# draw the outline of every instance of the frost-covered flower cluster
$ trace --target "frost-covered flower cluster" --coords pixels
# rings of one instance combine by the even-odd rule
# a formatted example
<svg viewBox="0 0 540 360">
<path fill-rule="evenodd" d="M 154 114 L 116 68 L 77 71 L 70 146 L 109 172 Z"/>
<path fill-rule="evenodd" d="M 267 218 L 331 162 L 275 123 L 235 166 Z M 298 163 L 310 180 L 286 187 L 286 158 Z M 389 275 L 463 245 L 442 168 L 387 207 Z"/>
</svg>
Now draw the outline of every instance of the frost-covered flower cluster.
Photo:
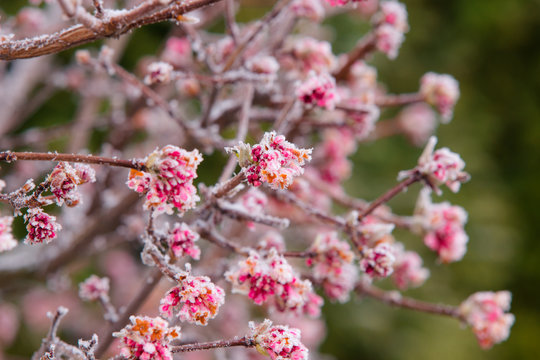
<svg viewBox="0 0 540 360">
<path fill-rule="evenodd" d="M 24 216 L 24 218 L 27 224 L 26 228 L 28 233 L 24 241 L 27 244 L 35 244 L 48 243 L 56 237 L 58 231 L 62 229 L 62 226 L 56 222 L 56 217 L 46 213 L 40 208 L 30 208 Z"/>
<path fill-rule="evenodd" d="M 267 254 L 262 255 L 252 250 L 248 258 L 239 262 L 236 266 L 225 274 L 226 279 L 232 283 L 233 288 L 233 292 L 248 295 L 258 306 L 268 302 L 274 307 L 281 311 L 294 311 L 298 313 L 306 312 L 310 315 L 318 316 L 320 309 L 313 308 L 307 309 L 305 307 L 311 304 L 322 305 L 322 301 L 313 291 L 311 282 L 308 280 L 302 280 L 295 272 L 291 266 L 284 257 L 278 254 L 275 248 L 271 248 Z"/>
<path fill-rule="evenodd" d="M 331 72 L 337 63 L 336 59 L 332 51 L 330 43 L 326 41 L 322 41 L 309 37 L 291 37 L 287 39 L 284 49 L 282 57 L 279 59 L 284 68 L 299 72 L 301 76 L 305 76 L 312 72 L 318 73 Z"/>
<path fill-rule="evenodd" d="M 159 309 L 162 316 L 170 318 L 175 314 L 181 321 L 185 321 L 199 325 L 207 325 L 209 319 L 216 317 L 220 306 L 224 304 L 225 298 L 225 293 L 223 289 L 211 282 L 210 278 L 203 276 L 194 276 L 188 275 L 184 278 L 179 280 L 179 285 L 174 287 L 168 291 L 164 298 L 161 300 Z"/>
<path fill-rule="evenodd" d="M 358 276 L 358 271 L 354 261 L 354 255 L 349 244 L 339 239 L 336 232 L 330 232 L 319 234 L 307 251 L 317 254 L 307 260 L 307 264 L 313 267 L 313 275 L 315 280 L 321 283 L 328 297 L 341 302 L 346 302 L 349 298 L 349 294 L 353 289 Z"/>
<path fill-rule="evenodd" d="M 397 243 L 393 245 L 394 256 L 396 260 L 393 266 L 394 270 L 391 277 L 396 286 L 401 290 L 404 290 L 413 287 L 421 286 L 429 276 L 430 273 L 428 269 L 422 267 L 423 260 L 415 251 L 406 251 L 401 243 Z"/>
<path fill-rule="evenodd" d="M 301 335 L 300 330 L 281 325 L 273 325 L 272 321 L 265 319 L 263 323 L 257 324 L 253 322 L 249 323 L 252 338 L 256 345 L 257 350 L 263 354 L 269 356 L 273 360 L 308 360 L 308 350 L 301 342 Z"/>
<path fill-rule="evenodd" d="M 374 16 L 374 20 L 377 24 L 375 32 L 376 42 L 376 46 L 378 50 L 384 53 L 391 59 L 395 59 L 404 40 L 404 35 L 409 29 L 407 17 L 407 11 L 404 4 L 393 0 L 388 1 L 381 1 L 380 6 L 380 12 Z"/>
<path fill-rule="evenodd" d="M 94 301 L 98 300 L 102 298 L 108 298 L 109 288 L 109 278 L 105 277 L 101 278 L 95 275 L 92 275 L 83 282 L 79 284 L 79 296 L 82 300 L 89 301 Z"/>
<path fill-rule="evenodd" d="M 193 230 L 185 223 L 176 223 L 174 227 L 170 230 L 166 239 L 169 246 L 175 257 L 179 258 L 185 255 L 187 255 L 196 260 L 198 260 L 200 256 L 200 248 L 194 244 L 200 237 L 198 233 Z"/>
<path fill-rule="evenodd" d="M 461 184 L 469 179 L 469 175 L 463 171 L 465 163 L 458 154 L 451 151 L 447 148 L 442 148 L 435 151 L 435 146 L 437 142 L 437 138 L 432 136 L 429 140 L 425 148 L 418 161 L 417 167 L 412 170 L 399 172 L 398 179 L 403 179 L 408 177 L 416 171 L 427 177 L 430 185 L 434 187 L 435 191 L 440 192 L 439 185 L 445 184 L 451 191 L 455 192 L 459 191 Z"/>
<path fill-rule="evenodd" d="M 381 243 L 372 248 L 368 248 L 363 251 L 362 258 L 360 261 L 360 269 L 371 278 L 384 278 L 389 276 L 393 273 L 394 269 L 395 257 L 391 245 L 386 243 Z"/>
<path fill-rule="evenodd" d="M 131 323 L 120 331 L 112 334 L 122 341 L 121 355 L 130 359 L 157 360 L 172 360 L 173 358 L 169 345 L 171 341 L 180 338 L 180 327 L 170 327 L 167 321 L 159 317 L 153 318 L 145 316 L 130 316 Z"/>
<path fill-rule="evenodd" d="M 423 189 L 418 200 L 416 213 L 418 217 L 417 220 L 423 229 L 424 235 L 424 243 L 431 249 L 437 252 L 441 262 L 447 263 L 461 260 L 465 254 L 468 237 L 464 230 L 464 226 L 467 220 L 467 213 L 461 206 L 452 205 L 448 202 L 436 203 L 431 202 L 429 189 Z"/>
<path fill-rule="evenodd" d="M 171 64 L 161 61 L 152 63 L 148 66 L 147 74 L 145 78 L 144 77 L 144 82 L 149 85 L 160 83 L 167 83 L 171 81 L 172 71 L 173 73 L 173 68 Z"/>
<path fill-rule="evenodd" d="M 315 162 L 318 166 L 319 173 L 322 180 L 331 184 L 339 184 L 350 176 L 352 163 L 346 158 L 356 150 L 356 144 L 352 132 L 347 129 L 327 129 L 322 135 L 322 142 L 315 152 Z"/>
<path fill-rule="evenodd" d="M 514 315 L 506 312 L 510 309 L 511 297 L 511 293 L 507 291 L 500 291 L 498 292 L 479 292 L 475 293 L 465 300 L 459 307 L 459 312 L 466 322 L 473 330 L 481 347 L 485 349 L 491 348 L 494 344 L 499 343 L 507 339 L 515 319 Z"/>
<path fill-rule="evenodd" d="M 179 215 L 194 207 L 199 198 L 197 194 L 193 181 L 197 176 L 197 167 L 202 162 L 202 157 L 198 150 L 188 151 L 172 145 L 168 145 L 160 150 L 156 150 L 145 159 L 145 164 L 150 173 L 131 170 L 127 184 L 130 189 L 141 193 L 145 193 L 146 200 L 144 205 L 145 209 L 152 209 L 157 214 L 163 213 L 172 214 L 174 208 L 178 211 Z"/>
<path fill-rule="evenodd" d="M 294 0 L 291 5 L 291 9 L 294 14 L 298 17 L 302 17 L 307 18 L 313 21 L 320 21 L 324 17 L 325 11 L 323 6 L 321 2 L 323 0 Z"/>
<path fill-rule="evenodd" d="M 47 180 L 50 185 L 50 190 L 56 198 L 56 202 L 58 206 L 65 204 L 69 206 L 76 206 L 80 201 L 80 195 L 77 191 L 77 186 L 89 182 L 95 182 L 95 171 L 90 166 L 83 164 L 76 164 L 73 166 L 66 162 L 59 162 L 49 175 Z"/>
<path fill-rule="evenodd" d="M 0 217 L 0 252 L 8 251 L 16 247 L 18 243 L 15 239 L 12 234 L 12 227 L 13 217 L 9 216 Z"/>
<path fill-rule="evenodd" d="M 429 72 L 422 77 L 420 81 L 420 93 L 424 98 L 427 103 L 435 107 L 441 115 L 444 122 L 449 122 L 452 117 L 455 105 L 460 96 L 459 85 L 457 81 L 453 76 L 445 74 L 440 74 Z"/>
<path fill-rule="evenodd" d="M 304 82 L 300 84 L 296 90 L 296 95 L 301 102 L 309 106 L 318 106 L 329 110 L 334 109 L 335 105 L 339 102 L 339 94 L 337 93 L 335 80 L 329 73 L 323 73 L 317 74 L 312 72 Z"/>
<path fill-rule="evenodd" d="M 274 132 L 266 132 L 259 144 L 257 144 L 252 147 L 248 144 L 242 143 L 227 150 L 236 152 L 240 165 L 245 173 L 249 183 L 254 186 L 259 186 L 263 183 L 268 183 L 272 189 L 286 189 L 292 182 L 294 177 L 303 174 L 304 169 L 302 167 L 305 163 L 311 160 L 311 155 L 312 149 L 302 149 L 298 148 L 293 144 L 285 140 L 284 136 L 278 135 Z"/>
</svg>

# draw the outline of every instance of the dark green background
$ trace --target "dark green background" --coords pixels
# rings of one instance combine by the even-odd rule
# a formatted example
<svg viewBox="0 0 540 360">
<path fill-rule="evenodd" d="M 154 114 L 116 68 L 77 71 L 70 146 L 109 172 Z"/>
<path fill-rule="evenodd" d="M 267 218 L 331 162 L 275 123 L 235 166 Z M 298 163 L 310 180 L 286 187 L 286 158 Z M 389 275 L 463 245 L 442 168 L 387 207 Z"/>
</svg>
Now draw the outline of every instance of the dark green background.
<svg viewBox="0 0 540 360">
<path fill-rule="evenodd" d="M 470 215 L 466 229 L 470 237 L 469 250 L 463 261 L 445 266 L 437 265 L 433 254 L 425 250 L 419 238 L 397 231 L 396 237 L 421 253 L 432 274 L 425 286 L 407 294 L 426 300 L 458 304 L 474 291 L 509 289 L 514 295 L 512 307 L 516 320 L 510 339 L 488 351 L 482 351 L 477 345 L 472 332 L 450 319 L 389 308 L 368 299 L 356 299 L 345 305 L 327 303 L 325 310 L 329 334 L 321 350 L 342 359 L 536 359 L 540 357 L 540 304 L 538 287 L 540 283 L 540 224 L 538 176 L 540 172 L 540 111 L 538 98 L 540 81 L 540 1 L 512 0 L 459 0 L 445 1 L 407 0 L 411 29 L 397 59 L 391 62 L 379 54 L 369 61 L 378 67 L 380 80 L 387 85 L 390 92 L 410 92 L 418 89 L 418 79 L 427 71 L 452 74 L 460 81 L 461 96 L 452 123 L 438 127 L 439 144 L 461 154 L 473 179 L 457 195 L 444 191 L 443 199 L 464 207 Z M 350 194 L 372 199 L 394 184 L 397 173 L 414 165 L 421 150 L 409 145 L 404 139 L 395 137 L 360 146 L 354 157 L 355 164 L 353 178 L 345 185 Z M 325 25 L 334 31 L 333 47 L 336 53 L 349 50 L 367 29 L 366 22 L 353 15 L 341 15 L 326 20 Z M 122 63 L 129 68 L 141 57 L 156 50 L 169 26 L 162 24 L 135 31 Z M 58 123 L 70 121 L 76 99 L 68 93 L 60 93 L 39 113 L 39 124 L 50 120 Z M 410 215 L 419 187 L 415 187 L 390 203 L 396 212 Z M 261 14 L 261 7 L 244 7 L 240 16 L 245 19 Z M 0 7 L 11 13 L 26 2 L 20 1 L 3 1 Z M 60 61 L 71 62 L 73 52 L 69 51 L 59 57 Z M 34 116 L 25 127 L 38 120 Z M 255 2 L 245 1 L 246 6 Z"/>
</svg>

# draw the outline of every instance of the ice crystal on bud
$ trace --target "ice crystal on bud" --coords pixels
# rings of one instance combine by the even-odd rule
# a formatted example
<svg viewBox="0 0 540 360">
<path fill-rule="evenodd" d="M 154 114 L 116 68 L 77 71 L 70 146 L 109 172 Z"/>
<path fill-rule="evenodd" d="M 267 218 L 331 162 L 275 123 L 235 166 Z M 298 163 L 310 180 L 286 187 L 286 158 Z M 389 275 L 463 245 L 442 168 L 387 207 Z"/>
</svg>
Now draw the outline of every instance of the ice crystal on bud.
<svg viewBox="0 0 540 360">
<path fill-rule="evenodd" d="M 237 146 L 228 149 L 228 151 L 236 152 L 240 165 L 245 173 L 249 183 L 254 186 L 260 186 L 264 182 L 268 183 L 273 189 L 286 189 L 292 182 L 294 177 L 303 174 L 304 169 L 302 167 L 305 163 L 311 159 L 311 155 L 312 149 L 299 149 L 294 145 L 285 140 L 284 136 L 278 135 L 274 132 L 267 132 L 259 144 L 257 144 L 252 147 L 248 144 L 241 143 Z"/>
<path fill-rule="evenodd" d="M 173 357 L 168 345 L 171 341 L 180 337 L 180 327 L 169 327 L 168 322 L 159 317 L 153 318 L 145 316 L 130 316 L 131 324 L 127 325 L 125 328 L 118 332 L 112 334 L 122 341 L 121 355 L 126 358 L 150 360 L 172 360 Z"/>
<path fill-rule="evenodd" d="M 458 192 L 461 184 L 469 179 L 469 175 L 463 171 L 465 163 L 458 154 L 451 151 L 447 148 L 442 148 L 434 151 L 437 142 L 437 138 L 432 136 L 429 140 L 423 152 L 418 161 L 418 166 L 414 169 L 400 172 L 397 179 L 403 179 L 409 177 L 415 172 L 419 172 L 426 177 L 437 193 L 441 192 L 438 186 L 444 184 L 453 192 Z"/>
<path fill-rule="evenodd" d="M 144 79 L 145 84 L 150 85 L 158 83 L 167 83 L 171 81 L 171 77 L 173 70 L 173 66 L 165 62 L 153 62 L 148 67 L 148 72 Z"/>
<path fill-rule="evenodd" d="M 30 208 L 24 218 L 27 223 L 27 229 L 28 233 L 24 241 L 27 244 L 31 244 L 48 243 L 56 237 L 58 231 L 62 229 L 61 225 L 56 222 L 56 217 L 46 213 L 40 208 Z"/>
<path fill-rule="evenodd" d="M 101 298 L 108 298 L 109 288 L 109 278 L 105 277 L 101 278 L 95 275 L 92 275 L 83 282 L 79 284 L 79 296 L 82 300 L 89 301 L 95 301 Z"/>
<path fill-rule="evenodd" d="M 314 73 L 310 73 L 309 77 L 304 82 L 300 84 L 296 90 L 296 95 L 300 101 L 307 105 L 313 105 L 325 108 L 330 110 L 334 108 L 337 102 L 339 102 L 339 96 L 337 92 L 335 79 L 329 73 L 322 73 L 318 74 Z"/>
<path fill-rule="evenodd" d="M 308 349 L 300 342 L 301 336 L 300 330 L 281 325 L 273 325 L 271 320 L 265 319 L 263 323 L 257 325 L 253 322 L 249 323 L 252 338 L 256 345 L 257 350 L 263 354 L 269 355 L 272 360 L 308 360 Z"/>
<path fill-rule="evenodd" d="M 317 254 L 307 260 L 307 264 L 313 267 L 313 275 L 315 279 L 321 283 L 326 293 L 330 298 L 343 302 L 348 301 L 350 291 L 353 290 L 358 275 L 357 268 L 354 264 L 354 255 L 348 243 L 340 240 L 335 231 L 323 234 L 319 234 L 308 250 L 308 251 Z"/>
<path fill-rule="evenodd" d="M 131 169 L 127 183 L 128 187 L 132 190 L 146 194 L 145 208 L 155 210 L 155 214 L 166 213 L 171 214 L 173 209 L 176 208 L 181 216 L 186 211 L 194 207 L 196 202 L 199 200 L 193 181 L 197 176 L 196 170 L 202 159 L 198 150 L 188 151 L 172 145 L 168 145 L 160 150 L 156 150 L 146 158 L 145 164 L 149 170 L 149 174 Z"/>
<path fill-rule="evenodd" d="M 258 305 L 269 302 L 280 311 L 291 310 L 300 313 L 304 311 L 313 316 L 318 316 L 320 309 L 313 309 L 308 306 L 314 304 L 323 305 L 321 300 L 313 291 L 311 282 L 308 280 L 301 280 L 294 271 L 284 257 L 278 254 L 275 248 L 271 248 L 268 253 L 264 256 L 252 250 L 249 256 L 246 260 L 240 261 L 234 269 L 228 271 L 225 275 L 226 279 L 232 283 L 233 288 L 233 292 L 246 294 Z"/>
<path fill-rule="evenodd" d="M 371 248 L 364 250 L 362 259 L 360 262 L 360 267 L 370 278 L 382 278 L 390 276 L 394 270 L 395 257 L 389 244 L 383 243 Z"/>
<path fill-rule="evenodd" d="M 220 306 L 224 304 L 225 293 L 223 289 L 211 282 L 209 278 L 205 276 L 200 276 L 194 277 L 190 275 L 180 280 L 180 284 L 170 289 L 160 303 L 159 311 L 161 315 L 169 318 L 173 317 L 173 310 L 181 320 L 200 325 L 207 325 L 208 321 L 216 316 Z"/>
<path fill-rule="evenodd" d="M 449 122 L 452 117 L 455 105 L 460 96 L 459 85 L 456 79 L 450 75 L 428 72 L 420 79 L 420 92 L 427 103 L 435 107 L 439 112 L 445 122 Z"/>
<path fill-rule="evenodd" d="M 247 69 L 255 73 L 260 74 L 264 74 L 273 75 L 277 73 L 279 69 L 279 64 L 275 58 L 271 56 L 257 56 L 249 59 L 246 63 Z"/>
<path fill-rule="evenodd" d="M 77 175 L 79 179 L 79 181 L 78 185 L 86 183 L 93 183 L 96 181 L 95 170 L 90 166 L 86 164 L 76 163 L 73 166 Z"/>
<path fill-rule="evenodd" d="M 0 252 L 8 251 L 16 247 L 18 243 L 15 239 L 12 234 L 12 227 L 13 217 L 9 216 L 0 217 Z"/>
<path fill-rule="evenodd" d="M 192 230 L 187 224 L 183 223 L 176 223 L 173 229 L 169 231 L 169 233 L 166 240 L 171 250 L 176 257 L 181 257 L 185 255 L 188 255 L 194 259 L 198 260 L 200 256 L 200 248 L 193 243 L 200 238 L 198 233 Z"/>
<path fill-rule="evenodd" d="M 410 251 L 406 251 L 401 243 L 398 243 L 393 245 L 394 254 L 396 258 L 394 266 L 394 271 L 392 274 L 392 279 L 393 281 L 399 289 L 404 290 L 411 287 L 417 287 L 423 284 L 429 276 L 429 270 L 422 267 L 422 259 L 416 252 Z"/>
<path fill-rule="evenodd" d="M 76 169 L 66 162 L 59 162 L 50 174 L 47 181 L 49 182 L 51 191 L 56 198 L 56 203 L 60 206 L 65 203 L 69 206 L 73 206 L 79 203 L 80 199 L 80 196 L 77 192 L 77 185 L 82 182 Z"/>
<path fill-rule="evenodd" d="M 332 52 L 330 43 L 326 41 L 321 41 L 308 37 L 291 37 L 285 42 L 284 54 L 279 60 L 285 68 L 297 70 L 302 75 L 308 74 L 312 71 L 317 73 L 324 72 L 331 72 L 336 65 L 336 59 Z"/>
<path fill-rule="evenodd" d="M 507 339 L 515 319 L 514 315 L 506 312 L 510 309 L 511 297 L 511 293 L 507 291 L 501 291 L 497 292 L 478 292 L 472 295 L 463 302 L 459 307 L 459 313 L 471 327 L 476 336 L 479 343 L 482 348 L 487 349 L 491 348 L 494 344 L 499 343 Z"/>
<path fill-rule="evenodd" d="M 466 245 L 468 241 L 468 237 L 464 230 L 464 226 L 467 220 L 467 213 L 462 207 L 453 205 L 447 202 L 439 203 L 435 204 L 431 202 L 429 189 L 423 189 L 418 200 L 416 212 L 416 219 L 422 227 L 425 234 L 424 243 L 431 249 L 437 252 L 441 262 L 446 263 L 457 261 L 462 259 L 466 252 Z"/>
</svg>

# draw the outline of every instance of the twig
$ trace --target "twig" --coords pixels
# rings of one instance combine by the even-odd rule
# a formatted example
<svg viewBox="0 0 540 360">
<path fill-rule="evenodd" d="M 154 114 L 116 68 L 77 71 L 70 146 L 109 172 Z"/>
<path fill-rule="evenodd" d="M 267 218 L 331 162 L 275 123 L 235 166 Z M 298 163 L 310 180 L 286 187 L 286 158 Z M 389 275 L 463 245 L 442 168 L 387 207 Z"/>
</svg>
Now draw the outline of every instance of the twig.
<svg viewBox="0 0 540 360">
<path fill-rule="evenodd" d="M 115 166 L 134 169 L 140 171 L 148 171 L 146 165 L 139 160 L 134 159 L 130 160 L 124 160 L 113 158 L 103 157 L 90 155 L 74 154 L 49 153 L 29 152 L 17 152 L 5 151 L 0 153 L 0 161 L 10 162 L 20 160 L 45 161 L 60 161 L 95 164 Z"/>
<path fill-rule="evenodd" d="M 216 203 L 216 207 L 226 216 L 233 219 L 238 220 L 250 221 L 253 222 L 283 229 L 288 227 L 290 223 L 289 219 L 276 217 L 264 214 L 260 214 L 252 213 L 246 211 L 228 202 L 219 199 Z"/>
<path fill-rule="evenodd" d="M 171 347 L 171 352 L 175 353 L 182 352 L 189 352 L 193 351 L 214 349 L 219 348 L 223 348 L 237 346 L 250 347 L 254 347 L 255 343 L 252 338 L 248 337 L 243 337 L 239 339 L 227 340 L 222 340 L 210 342 L 189 344 L 174 346 Z"/>
<path fill-rule="evenodd" d="M 373 33 L 369 33 L 360 40 L 355 48 L 350 51 L 346 56 L 347 61 L 334 73 L 334 77 L 338 80 L 342 80 L 346 79 L 349 74 L 350 70 L 356 61 L 358 61 L 364 58 L 371 52 L 376 49 L 376 37 Z"/>
</svg>

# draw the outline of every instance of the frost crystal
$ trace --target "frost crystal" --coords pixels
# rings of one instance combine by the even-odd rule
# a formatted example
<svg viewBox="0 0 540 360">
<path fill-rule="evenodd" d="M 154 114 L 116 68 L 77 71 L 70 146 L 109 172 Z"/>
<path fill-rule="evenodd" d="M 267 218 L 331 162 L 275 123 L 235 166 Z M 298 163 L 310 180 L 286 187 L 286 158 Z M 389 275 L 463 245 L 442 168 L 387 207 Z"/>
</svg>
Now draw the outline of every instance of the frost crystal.
<svg viewBox="0 0 540 360">
<path fill-rule="evenodd" d="M 185 255 L 188 255 L 194 259 L 198 260 L 200 256 L 200 248 L 193 243 L 200 238 L 198 233 L 192 230 L 187 224 L 183 223 L 176 223 L 173 229 L 169 233 L 167 240 L 169 247 L 173 253 L 177 257 L 181 257 Z"/>
<path fill-rule="evenodd" d="M 31 244 L 48 243 L 56 237 L 58 231 L 62 229 L 61 225 L 56 222 L 56 217 L 46 213 L 40 208 L 30 208 L 24 218 L 28 225 L 26 226 L 28 233 L 24 241 L 27 244 Z"/>
<path fill-rule="evenodd" d="M 337 92 L 335 79 L 330 74 L 326 73 L 316 74 L 312 72 L 306 80 L 297 87 L 296 94 L 300 101 L 307 105 L 313 106 L 311 105 L 322 107 L 330 110 L 334 109 L 335 105 L 339 102 L 340 98 Z"/>
<path fill-rule="evenodd" d="M 79 285 L 79 296 L 82 300 L 89 301 L 95 301 L 101 298 L 108 298 L 109 286 L 109 278 L 105 277 L 101 278 L 95 275 L 92 275 Z"/>
<path fill-rule="evenodd" d="M 258 352 L 269 355 L 272 360 L 308 360 L 308 349 L 300 342 L 301 336 L 300 330 L 281 325 L 273 325 L 271 320 L 265 319 L 263 323 L 257 325 L 253 322 L 249 323 L 252 338 L 256 345 Z"/>
</svg>

